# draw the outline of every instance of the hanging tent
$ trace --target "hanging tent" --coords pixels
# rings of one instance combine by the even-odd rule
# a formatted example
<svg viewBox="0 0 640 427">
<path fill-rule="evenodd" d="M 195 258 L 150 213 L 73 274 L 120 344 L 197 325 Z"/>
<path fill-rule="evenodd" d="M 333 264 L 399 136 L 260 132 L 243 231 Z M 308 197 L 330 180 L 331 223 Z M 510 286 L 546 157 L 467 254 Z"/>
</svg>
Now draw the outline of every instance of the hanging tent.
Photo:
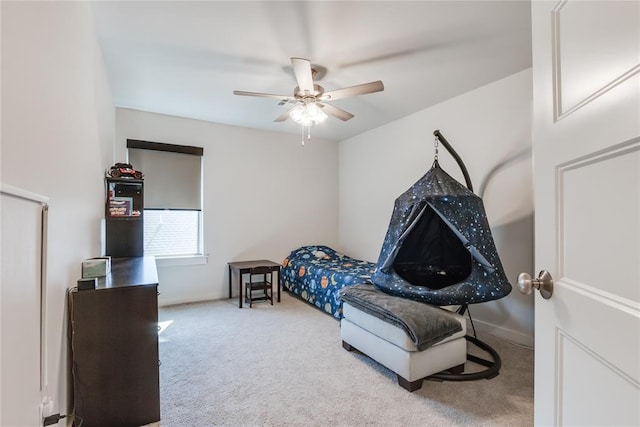
<svg viewBox="0 0 640 427">
<path fill-rule="evenodd" d="M 396 199 L 390 223 L 380 254 L 376 271 L 371 279 L 374 285 L 386 293 L 435 305 L 464 305 L 499 299 L 509 294 L 511 286 L 506 277 L 495 246 L 481 198 L 447 174 L 438 164 L 437 158 L 431 169 L 410 188 Z"/>
<path fill-rule="evenodd" d="M 481 198 L 473 193 L 473 188 L 464 163 L 441 133 L 435 130 L 435 160 L 430 170 L 412 186 L 396 199 L 388 230 L 382 246 L 376 270 L 371 279 L 373 284 L 386 293 L 434 305 L 458 305 L 458 314 L 465 314 L 469 304 L 484 302 L 499 299 L 508 295 L 512 288 L 506 277 L 496 249 Z M 439 380 L 467 381 L 498 376 L 501 360 L 497 352 L 490 346 L 476 337 L 474 327 L 474 335 L 465 335 L 468 342 L 485 351 L 491 358 L 487 359 L 468 353 L 466 359 L 487 368 L 480 371 L 459 374 L 450 372 L 443 372 L 429 376 Z M 447 174 L 438 164 L 438 143 L 442 143 L 459 165 L 466 181 L 466 187 Z"/>
</svg>

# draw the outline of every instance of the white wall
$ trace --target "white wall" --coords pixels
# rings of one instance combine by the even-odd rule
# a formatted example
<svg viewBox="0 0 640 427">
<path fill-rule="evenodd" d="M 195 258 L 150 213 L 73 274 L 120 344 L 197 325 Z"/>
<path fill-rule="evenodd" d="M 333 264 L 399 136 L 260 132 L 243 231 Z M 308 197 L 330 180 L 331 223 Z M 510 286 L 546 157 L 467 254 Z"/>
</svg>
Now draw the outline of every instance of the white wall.
<svg viewBox="0 0 640 427">
<path fill-rule="evenodd" d="M 104 170 L 112 161 L 114 114 L 109 90 L 88 4 L 83 2 L 3 2 L 2 7 L 2 136 L 1 181 L 49 197 L 49 217 L 47 329 L 49 386 L 45 393 L 54 398 L 54 411 L 65 413 L 70 409 L 67 403 L 69 373 L 67 369 L 67 318 L 66 289 L 76 285 L 82 259 L 100 254 L 100 230 L 104 209 Z M 36 419 L 40 401 L 24 402 L 24 420 L 33 420 L 34 410 Z M 7 229 L 2 229 L 3 239 L 20 238 Z M 18 366 L 11 369 L 38 369 L 38 366 Z M 15 333 L 21 334 L 21 323 L 16 319 Z M 20 286 L 20 283 L 2 283 L 2 286 Z M 15 408 L 3 408 L 3 413 Z"/>
<path fill-rule="evenodd" d="M 116 145 L 117 159 L 122 162 L 125 158 L 126 138 L 203 147 L 204 239 L 204 252 L 209 255 L 206 265 L 166 266 L 159 262 L 160 305 L 228 297 L 228 262 L 253 259 L 270 259 L 279 263 L 294 249 L 305 244 L 324 244 L 335 246 L 338 241 L 338 147 L 336 142 L 313 138 L 302 147 L 298 136 L 249 129 L 122 108 L 116 108 Z"/>
<path fill-rule="evenodd" d="M 430 169 L 433 159 L 434 130 L 439 129 L 462 158 L 469 172 L 476 194 L 481 187 L 485 187 L 484 203 L 500 256 L 507 275 L 514 286 L 518 272 L 533 270 L 533 234 L 532 169 L 530 152 L 532 93 L 531 70 L 528 69 L 422 111 L 341 142 L 339 146 L 339 212 L 340 248 L 349 255 L 376 262 L 387 230 L 395 199 Z M 533 345 L 533 298 L 524 296 L 515 289 L 503 300 L 470 306 L 476 325 L 491 329 L 494 333 L 527 345 Z M 464 184 L 464 179 L 460 170 L 445 148 L 441 146 L 439 161 L 443 169 Z M 507 165 L 492 173 L 492 169 L 503 162 Z"/>
</svg>

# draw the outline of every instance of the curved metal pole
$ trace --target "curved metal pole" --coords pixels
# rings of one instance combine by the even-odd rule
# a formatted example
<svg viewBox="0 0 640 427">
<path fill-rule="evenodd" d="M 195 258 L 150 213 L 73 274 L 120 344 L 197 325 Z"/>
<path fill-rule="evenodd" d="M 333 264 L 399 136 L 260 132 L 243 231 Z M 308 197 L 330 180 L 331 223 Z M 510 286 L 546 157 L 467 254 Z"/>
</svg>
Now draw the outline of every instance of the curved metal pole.
<svg viewBox="0 0 640 427">
<path fill-rule="evenodd" d="M 491 346 L 480 340 L 475 335 L 475 326 L 474 329 L 474 336 L 466 335 L 465 338 L 468 342 L 485 351 L 491 356 L 491 360 L 487 360 L 471 354 L 467 354 L 467 360 L 477 363 L 485 367 L 486 369 L 478 372 L 466 373 L 441 372 L 432 375 L 426 378 L 427 379 L 450 381 L 469 381 L 481 379 L 490 379 L 498 375 L 500 370 L 502 361 L 499 355 Z M 435 130 L 434 135 L 445 147 L 454 158 L 458 164 L 464 176 L 466 184 L 469 190 L 473 192 L 472 184 L 467 170 L 461 158 L 440 132 L 439 130 Z M 463 316 L 469 305 L 465 303 L 459 308 L 458 313 Z"/>
<path fill-rule="evenodd" d="M 454 158 L 458 164 L 464 176 L 466 184 L 469 190 L 473 192 L 473 187 L 467 170 L 465 165 L 460 157 L 443 135 L 441 134 L 439 130 L 436 130 L 433 132 L 435 136 L 445 147 Z"/>
</svg>

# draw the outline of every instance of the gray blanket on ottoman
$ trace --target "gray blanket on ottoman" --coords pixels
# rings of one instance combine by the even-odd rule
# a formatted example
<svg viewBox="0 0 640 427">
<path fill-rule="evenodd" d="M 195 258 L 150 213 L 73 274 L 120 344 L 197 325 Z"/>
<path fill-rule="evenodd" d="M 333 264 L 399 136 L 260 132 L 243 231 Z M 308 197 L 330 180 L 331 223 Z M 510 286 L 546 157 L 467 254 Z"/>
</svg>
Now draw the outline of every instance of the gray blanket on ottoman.
<svg viewBox="0 0 640 427">
<path fill-rule="evenodd" d="M 447 311 L 438 307 L 400 297 L 390 295 L 383 292 L 372 285 L 363 284 L 343 288 L 340 292 L 341 300 L 366 313 L 379 318 L 386 322 L 403 329 L 408 335 L 420 351 L 424 350 L 434 344 L 462 330 L 461 324 Z"/>
</svg>

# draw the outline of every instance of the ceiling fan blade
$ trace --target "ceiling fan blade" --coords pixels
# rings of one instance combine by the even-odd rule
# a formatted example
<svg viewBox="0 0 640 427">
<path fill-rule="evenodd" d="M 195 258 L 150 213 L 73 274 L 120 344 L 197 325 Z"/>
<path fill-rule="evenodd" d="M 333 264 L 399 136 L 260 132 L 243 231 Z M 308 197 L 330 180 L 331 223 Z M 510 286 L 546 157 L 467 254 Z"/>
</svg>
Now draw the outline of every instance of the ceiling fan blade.
<svg viewBox="0 0 640 427">
<path fill-rule="evenodd" d="M 346 121 L 354 117 L 354 115 L 348 112 L 330 104 L 322 103 L 317 102 L 316 105 L 320 106 L 324 112 L 333 116 L 343 121 Z"/>
<path fill-rule="evenodd" d="M 384 90 L 384 86 L 381 80 L 372 82 L 326 92 L 320 97 L 320 100 L 334 100 L 361 95 L 378 92 Z"/>
<path fill-rule="evenodd" d="M 307 93 L 312 94 L 314 90 L 313 76 L 310 61 L 306 59 L 293 57 L 292 56 L 291 61 L 293 68 L 294 73 L 299 87 L 301 91 Z"/>
<path fill-rule="evenodd" d="M 289 101 L 290 100 L 294 101 L 295 99 L 294 97 L 287 95 L 279 95 L 275 94 L 261 93 L 242 91 L 235 90 L 233 91 L 234 95 L 249 96 L 258 97 L 262 97 Z"/>
</svg>

